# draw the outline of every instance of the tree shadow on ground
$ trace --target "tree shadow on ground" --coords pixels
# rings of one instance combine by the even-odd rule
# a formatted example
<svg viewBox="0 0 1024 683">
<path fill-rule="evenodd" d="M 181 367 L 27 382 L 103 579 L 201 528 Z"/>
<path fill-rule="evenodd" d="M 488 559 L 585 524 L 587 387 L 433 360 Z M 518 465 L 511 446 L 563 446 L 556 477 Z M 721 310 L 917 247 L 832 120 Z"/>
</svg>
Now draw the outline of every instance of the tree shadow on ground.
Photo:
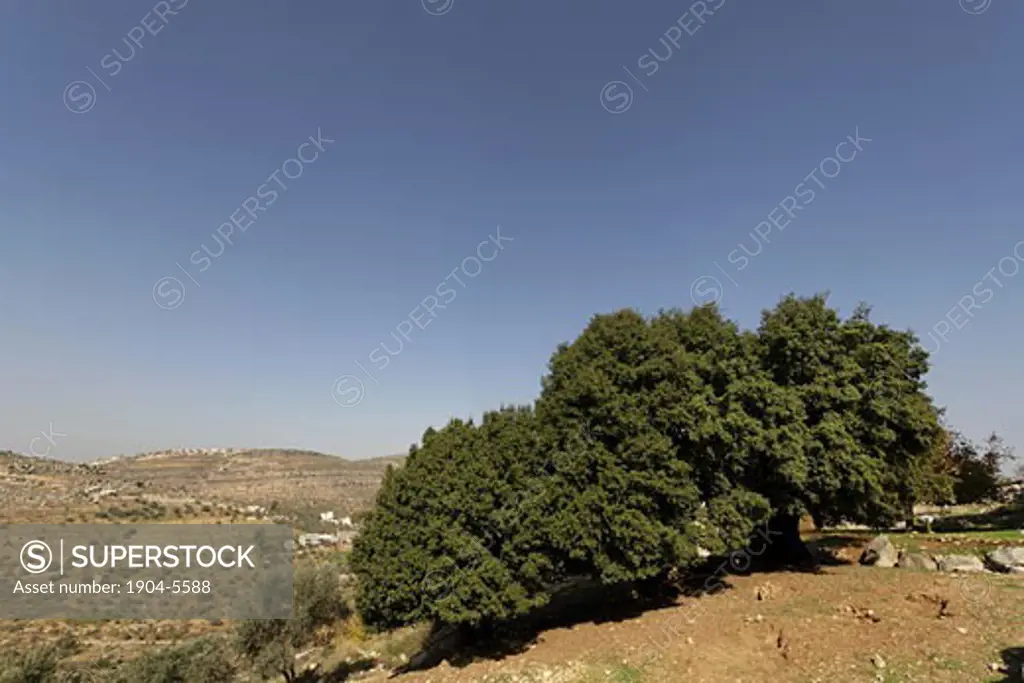
<svg viewBox="0 0 1024 683">
<path fill-rule="evenodd" d="M 742 576 L 787 571 L 822 572 L 824 567 L 845 565 L 850 563 L 809 543 L 808 547 L 819 562 L 804 566 L 768 564 L 737 551 L 729 555 L 710 557 L 699 567 L 693 568 L 684 576 L 674 580 L 663 579 L 642 584 L 606 586 L 594 581 L 580 580 L 555 593 L 549 604 L 511 622 L 500 625 L 485 633 L 450 627 L 441 627 L 432 632 L 422 649 L 403 667 L 395 671 L 394 675 L 432 668 L 447 660 L 453 667 L 464 667 L 479 659 L 501 660 L 524 652 L 537 642 L 544 631 L 586 623 L 599 624 L 623 621 L 641 616 L 645 612 L 677 606 L 681 598 L 701 598 L 732 589 L 728 576 Z"/>
<path fill-rule="evenodd" d="M 537 642 L 542 632 L 587 623 L 599 624 L 622 621 L 637 617 L 649 610 L 668 607 L 674 604 L 680 590 L 667 586 L 637 586 L 633 585 L 605 586 L 593 581 L 579 580 L 555 593 L 548 604 L 519 618 L 484 631 L 441 627 L 432 632 L 422 650 L 413 657 L 407 665 L 395 671 L 395 675 L 432 668 L 446 660 L 452 666 L 461 668 L 481 659 L 501 660 L 524 652 Z"/>
<path fill-rule="evenodd" d="M 816 560 L 819 567 L 840 566 L 853 564 L 853 562 L 843 558 L 838 552 L 844 548 L 859 547 L 863 545 L 865 540 L 862 536 L 846 535 L 829 535 L 813 539 L 807 542 L 807 546 Z"/>
<path fill-rule="evenodd" d="M 999 679 L 997 683 L 1024 683 L 1024 647 L 1005 648 L 1000 654 L 1003 661 L 1005 678 Z"/>
<path fill-rule="evenodd" d="M 854 546 L 863 544 L 866 539 L 862 536 L 852 535 L 832 534 L 830 533 L 807 542 L 808 547 L 822 551 L 829 551 L 840 548 Z"/>
</svg>

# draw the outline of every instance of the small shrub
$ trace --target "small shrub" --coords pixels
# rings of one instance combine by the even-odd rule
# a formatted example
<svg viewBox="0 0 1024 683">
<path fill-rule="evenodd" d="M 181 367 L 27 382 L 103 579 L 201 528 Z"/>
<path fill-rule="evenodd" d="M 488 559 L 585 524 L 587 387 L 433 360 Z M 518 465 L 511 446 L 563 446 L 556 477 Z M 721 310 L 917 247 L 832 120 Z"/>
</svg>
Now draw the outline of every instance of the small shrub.
<svg viewBox="0 0 1024 683">
<path fill-rule="evenodd" d="M 305 565 L 296 571 L 293 586 L 292 619 L 245 621 L 237 626 L 235 644 L 240 655 L 248 661 L 259 675 L 269 679 L 280 674 L 288 682 L 296 680 L 295 665 L 295 648 L 313 643 L 323 644 L 330 642 L 335 624 L 349 617 L 351 612 L 340 588 L 337 570 L 330 565 L 314 566 Z"/>
<path fill-rule="evenodd" d="M 74 678 L 68 679 L 60 669 L 61 660 L 73 654 L 78 648 L 77 640 L 70 634 L 65 631 L 56 642 L 0 654 L 0 683 L 56 683 L 68 680 L 74 682 Z"/>
<path fill-rule="evenodd" d="M 248 661 L 256 673 L 265 679 L 269 679 L 277 675 L 282 675 L 288 683 L 295 680 L 295 653 L 291 642 L 287 620 L 255 620 L 242 622 L 237 628 L 235 646 L 240 655 Z"/>
<path fill-rule="evenodd" d="M 333 624 L 349 616 L 350 611 L 340 587 L 337 570 L 329 564 L 315 567 L 300 567 L 295 573 L 293 592 L 293 607 L 292 630 L 301 641 L 310 639 L 318 627 Z"/>
<path fill-rule="evenodd" d="M 161 649 L 144 655 L 119 667 L 110 679 L 112 683 L 224 683 L 233 679 L 238 670 L 223 641 L 215 638 L 200 638 L 179 646 Z"/>
<path fill-rule="evenodd" d="M 59 659 L 49 649 L 31 649 L 26 652 L 6 655 L 0 661 L 0 683 L 55 683 Z"/>
</svg>

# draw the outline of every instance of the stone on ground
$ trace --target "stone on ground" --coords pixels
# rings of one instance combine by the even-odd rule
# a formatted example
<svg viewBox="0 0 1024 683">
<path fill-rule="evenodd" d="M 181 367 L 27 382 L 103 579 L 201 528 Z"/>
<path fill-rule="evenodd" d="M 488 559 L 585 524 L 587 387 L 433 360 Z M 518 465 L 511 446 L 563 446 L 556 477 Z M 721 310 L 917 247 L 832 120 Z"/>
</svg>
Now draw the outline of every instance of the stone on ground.
<svg viewBox="0 0 1024 683">
<path fill-rule="evenodd" d="M 984 572 L 985 568 L 981 558 L 973 555 L 945 555 L 935 557 L 938 564 L 939 571 L 946 572 L 956 572 L 963 573 Z"/>
<path fill-rule="evenodd" d="M 1024 547 L 1004 547 L 988 552 L 985 557 L 986 564 L 997 571 L 1007 573 L 1012 572 L 1013 568 L 1024 568 Z"/>
<path fill-rule="evenodd" d="M 886 535 L 880 535 L 871 541 L 864 549 L 859 560 L 861 564 L 888 568 L 896 566 L 898 558 L 898 551 Z"/>
<path fill-rule="evenodd" d="M 901 552 L 899 556 L 898 567 L 907 569 L 929 571 L 936 571 L 938 568 L 935 559 L 929 555 L 924 553 L 909 553 Z"/>
</svg>

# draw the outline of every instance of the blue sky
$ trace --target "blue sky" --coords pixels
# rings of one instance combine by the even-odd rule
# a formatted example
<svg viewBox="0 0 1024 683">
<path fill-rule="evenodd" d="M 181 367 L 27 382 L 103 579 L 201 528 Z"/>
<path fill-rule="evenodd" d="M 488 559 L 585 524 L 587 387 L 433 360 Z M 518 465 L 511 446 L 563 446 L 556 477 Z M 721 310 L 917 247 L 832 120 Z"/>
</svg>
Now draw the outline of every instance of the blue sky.
<svg viewBox="0 0 1024 683">
<path fill-rule="evenodd" d="M 860 299 L 874 304 L 876 319 L 917 330 L 936 353 L 930 388 L 955 423 L 978 439 L 994 428 L 1023 449 L 1021 338 L 1024 306 L 1022 262 L 1024 142 L 1021 132 L 1024 4 L 1007 0 L 824 3 L 544 1 L 264 2 L 178 0 L 10 3 L 0 22 L 4 126 L 0 127 L 0 434 L 4 448 L 74 459 L 176 446 L 299 446 L 356 458 L 404 451 L 430 425 L 535 397 L 551 351 L 576 336 L 592 314 L 629 306 L 649 312 L 719 296 L 725 312 L 748 327 L 785 292 L 833 291 L 831 302 L 848 314 Z M 924 336 L 937 324 L 945 339 Z"/>
</svg>

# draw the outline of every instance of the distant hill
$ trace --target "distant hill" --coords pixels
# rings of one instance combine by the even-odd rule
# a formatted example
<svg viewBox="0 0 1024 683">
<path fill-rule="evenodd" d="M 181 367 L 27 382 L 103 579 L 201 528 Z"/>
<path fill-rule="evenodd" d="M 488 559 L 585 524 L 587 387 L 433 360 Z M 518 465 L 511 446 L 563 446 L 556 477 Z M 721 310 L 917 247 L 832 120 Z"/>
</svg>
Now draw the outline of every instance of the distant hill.
<svg viewBox="0 0 1024 683">
<path fill-rule="evenodd" d="M 403 460 L 405 456 L 400 454 L 355 460 L 351 460 L 334 455 L 309 450 L 297 449 L 251 448 L 177 448 L 146 452 L 129 455 L 122 455 L 99 458 L 85 464 L 101 465 L 119 462 L 190 458 L 224 458 L 244 456 L 259 457 L 327 458 L 355 464 L 385 461 L 393 462 Z"/>
<path fill-rule="evenodd" d="M 280 510 L 300 511 L 311 514 L 319 510 L 333 510 L 342 515 L 367 510 L 372 504 L 387 465 L 401 466 L 405 456 L 387 456 L 361 460 L 350 460 L 317 452 L 291 449 L 218 449 L 176 449 L 109 458 L 78 464 L 10 452 L 0 453 L 0 500 L 10 510 L 23 509 L 27 512 L 42 505 L 73 505 L 79 499 L 88 500 L 97 490 L 116 491 L 120 494 L 160 499 L 188 499 L 244 505 L 277 506 Z"/>
<path fill-rule="evenodd" d="M 71 474 L 77 471 L 85 471 L 86 464 L 80 463 L 71 463 L 54 459 L 27 455 L 10 451 L 0 451 L 0 474 L 7 473 L 26 473 L 31 471 L 44 472 L 55 474 Z"/>
</svg>

